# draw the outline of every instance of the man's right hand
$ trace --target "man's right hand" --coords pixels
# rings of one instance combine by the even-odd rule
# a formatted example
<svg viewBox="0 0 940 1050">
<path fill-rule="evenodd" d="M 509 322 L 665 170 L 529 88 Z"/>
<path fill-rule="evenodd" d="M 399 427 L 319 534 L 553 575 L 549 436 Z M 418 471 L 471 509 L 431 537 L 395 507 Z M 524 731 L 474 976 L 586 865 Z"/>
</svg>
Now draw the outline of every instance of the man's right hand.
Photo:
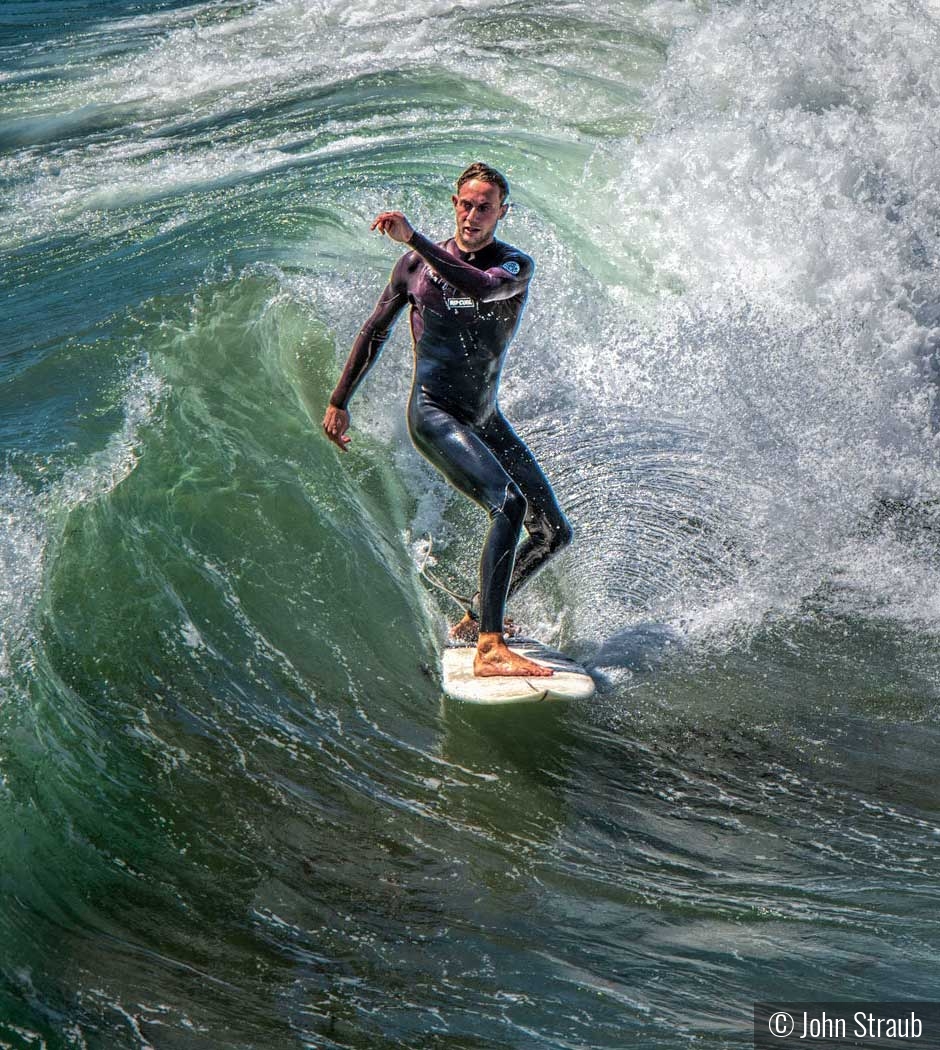
<svg viewBox="0 0 940 1050">
<path fill-rule="evenodd" d="M 350 425 L 350 413 L 346 410 L 330 405 L 327 409 L 323 422 L 324 432 L 328 439 L 335 444 L 341 451 L 345 451 L 351 439 L 345 434 Z"/>
<path fill-rule="evenodd" d="M 370 226 L 370 230 L 376 230 L 396 241 L 402 243 L 407 243 L 415 231 L 405 215 L 399 211 L 384 211 L 377 216 Z"/>
</svg>

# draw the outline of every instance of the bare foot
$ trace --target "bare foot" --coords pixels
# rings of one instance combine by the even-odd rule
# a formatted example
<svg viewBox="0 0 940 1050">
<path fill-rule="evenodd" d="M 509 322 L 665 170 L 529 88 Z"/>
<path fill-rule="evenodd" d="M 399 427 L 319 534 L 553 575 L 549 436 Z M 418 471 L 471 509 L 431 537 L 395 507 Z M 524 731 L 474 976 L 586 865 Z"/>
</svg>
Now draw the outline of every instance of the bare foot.
<svg viewBox="0 0 940 1050">
<path fill-rule="evenodd" d="M 479 637 L 479 622 L 466 614 L 459 622 L 451 627 L 448 634 L 451 640 L 473 644 L 477 642 Z M 509 637 L 514 637 L 520 633 L 520 629 L 509 617 L 504 620 L 504 636 Z"/>
<path fill-rule="evenodd" d="M 511 650 L 500 633 L 481 633 L 474 662 L 474 676 L 493 676 L 546 677 L 553 675 L 553 670 L 526 658 Z"/>
</svg>

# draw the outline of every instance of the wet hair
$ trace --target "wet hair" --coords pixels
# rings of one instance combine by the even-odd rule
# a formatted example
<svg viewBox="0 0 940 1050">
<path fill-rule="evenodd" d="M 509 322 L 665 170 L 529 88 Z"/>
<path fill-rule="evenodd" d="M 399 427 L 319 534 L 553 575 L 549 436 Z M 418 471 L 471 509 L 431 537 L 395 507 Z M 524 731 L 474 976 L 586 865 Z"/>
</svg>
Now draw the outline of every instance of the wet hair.
<svg viewBox="0 0 940 1050">
<path fill-rule="evenodd" d="M 465 169 L 457 179 L 456 186 L 458 193 L 463 184 L 474 179 L 496 185 L 500 192 L 500 204 L 504 203 L 509 194 L 509 184 L 505 176 L 495 169 L 482 162 L 475 162 Z"/>
</svg>

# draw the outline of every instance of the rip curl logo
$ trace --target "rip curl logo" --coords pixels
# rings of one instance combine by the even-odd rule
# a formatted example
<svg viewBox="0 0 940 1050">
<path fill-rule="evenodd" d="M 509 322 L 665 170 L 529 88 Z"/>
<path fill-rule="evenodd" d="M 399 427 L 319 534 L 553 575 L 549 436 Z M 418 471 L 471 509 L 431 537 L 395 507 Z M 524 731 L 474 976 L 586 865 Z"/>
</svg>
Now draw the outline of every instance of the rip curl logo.
<svg viewBox="0 0 940 1050">
<path fill-rule="evenodd" d="M 520 267 L 519 263 L 513 260 L 511 260 L 502 264 L 502 268 L 513 275 L 517 275 L 520 271 Z"/>
<path fill-rule="evenodd" d="M 462 309 L 473 308 L 475 301 L 471 298 L 448 298 L 446 301 L 449 308 L 454 309 Z"/>
</svg>

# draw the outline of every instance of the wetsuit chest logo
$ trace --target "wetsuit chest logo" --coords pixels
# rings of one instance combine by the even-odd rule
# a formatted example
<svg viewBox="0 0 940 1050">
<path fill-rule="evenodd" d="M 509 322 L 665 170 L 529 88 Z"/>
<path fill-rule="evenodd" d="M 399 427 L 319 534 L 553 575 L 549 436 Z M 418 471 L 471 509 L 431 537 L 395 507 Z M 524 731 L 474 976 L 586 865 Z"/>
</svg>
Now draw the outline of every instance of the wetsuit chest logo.
<svg viewBox="0 0 940 1050">
<path fill-rule="evenodd" d="M 457 290 L 443 279 L 429 267 L 425 267 L 425 275 L 429 281 L 438 287 L 447 306 L 452 310 L 473 308 L 476 301 L 469 297 L 453 295 Z"/>
</svg>

